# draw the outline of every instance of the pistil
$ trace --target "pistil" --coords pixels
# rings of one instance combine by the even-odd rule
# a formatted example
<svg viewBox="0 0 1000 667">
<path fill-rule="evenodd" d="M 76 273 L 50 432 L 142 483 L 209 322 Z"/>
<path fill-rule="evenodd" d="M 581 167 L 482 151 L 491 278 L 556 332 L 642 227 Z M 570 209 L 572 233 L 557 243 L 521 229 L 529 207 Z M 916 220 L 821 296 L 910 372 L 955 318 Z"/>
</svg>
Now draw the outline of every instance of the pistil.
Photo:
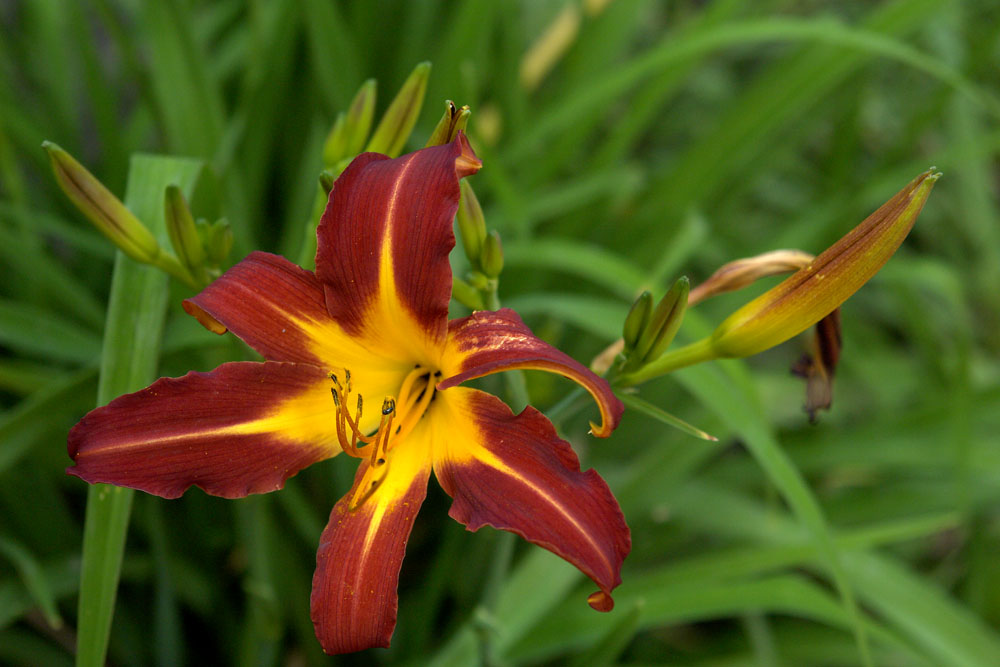
<svg viewBox="0 0 1000 667">
<path fill-rule="evenodd" d="M 345 369 L 343 384 L 335 373 L 328 375 L 333 383 L 331 393 L 337 410 L 336 425 L 339 442 L 343 451 L 354 458 L 368 458 L 368 467 L 349 506 L 352 511 L 361 506 L 381 484 L 388 472 L 389 452 L 406 438 L 419 421 L 433 400 L 435 392 L 435 385 L 441 375 L 440 371 L 433 371 L 418 364 L 405 378 L 400 386 L 399 400 L 392 396 L 384 397 L 379 427 L 369 434 L 362 433 L 360 426 L 363 412 L 363 396 L 358 394 L 356 408 L 352 417 L 347 406 L 352 387 L 350 371 Z M 398 411 L 400 417 L 399 424 L 392 428 Z"/>
</svg>

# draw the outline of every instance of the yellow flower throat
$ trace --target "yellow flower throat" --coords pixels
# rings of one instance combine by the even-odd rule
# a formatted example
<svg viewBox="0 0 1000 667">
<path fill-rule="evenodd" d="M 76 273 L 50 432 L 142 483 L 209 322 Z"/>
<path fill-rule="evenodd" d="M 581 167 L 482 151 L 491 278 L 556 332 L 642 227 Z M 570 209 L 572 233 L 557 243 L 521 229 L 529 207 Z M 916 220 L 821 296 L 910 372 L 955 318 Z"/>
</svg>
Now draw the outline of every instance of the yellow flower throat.
<svg viewBox="0 0 1000 667">
<path fill-rule="evenodd" d="M 350 502 L 349 509 L 353 511 L 359 508 L 378 488 L 388 473 L 389 452 L 409 434 L 422 417 L 433 400 L 436 391 L 434 386 L 442 373 L 418 364 L 406 377 L 400 387 L 398 397 L 388 396 L 384 398 L 381 409 L 381 418 L 378 428 L 371 434 L 361 433 L 360 426 L 363 410 L 363 396 L 358 394 L 354 416 L 349 413 L 348 402 L 352 389 L 350 370 L 345 369 L 343 382 L 333 373 L 328 374 L 333 383 L 331 392 L 337 411 L 337 434 L 342 450 L 351 457 L 368 459 L 368 467 Z"/>
</svg>

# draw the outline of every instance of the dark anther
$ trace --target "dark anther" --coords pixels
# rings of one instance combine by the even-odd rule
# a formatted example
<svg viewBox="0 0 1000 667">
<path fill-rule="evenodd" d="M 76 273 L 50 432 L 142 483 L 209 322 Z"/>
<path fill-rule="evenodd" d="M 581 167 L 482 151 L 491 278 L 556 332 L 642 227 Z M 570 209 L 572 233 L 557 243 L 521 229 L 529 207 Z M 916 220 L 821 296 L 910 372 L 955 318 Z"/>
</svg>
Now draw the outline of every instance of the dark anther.
<svg viewBox="0 0 1000 667">
<path fill-rule="evenodd" d="M 380 458 L 378 459 L 377 460 L 377 465 L 382 465 L 385 463 L 385 459 L 384 458 Z"/>
<path fill-rule="evenodd" d="M 385 398 L 382 408 L 382 414 L 387 415 L 392 414 L 395 410 L 395 401 L 390 398 Z"/>
<path fill-rule="evenodd" d="M 331 388 L 331 394 L 336 407 L 339 409 L 340 407 L 340 402 L 338 394 L 336 389 L 332 387 Z"/>
<path fill-rule="evenodd" d="M 395 433 L 396 434 L 398 435 L 400 433 L 401 429 L 401 425 L 398 425 L 396 430 Z"/>
</svg>

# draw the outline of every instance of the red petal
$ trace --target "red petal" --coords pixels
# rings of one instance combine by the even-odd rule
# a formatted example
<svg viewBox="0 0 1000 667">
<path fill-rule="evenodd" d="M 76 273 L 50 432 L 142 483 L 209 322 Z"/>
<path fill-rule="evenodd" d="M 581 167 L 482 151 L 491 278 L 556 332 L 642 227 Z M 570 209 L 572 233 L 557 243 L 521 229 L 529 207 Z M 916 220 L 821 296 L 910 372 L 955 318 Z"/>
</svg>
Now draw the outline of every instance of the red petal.
<svg viewBox="0 0 1000 667">
<path fill-rule="evenodd" d="M 372 153 L 360 155 L 337 180 L 318 229 L 317 275 L 325 284 L 329 312 L 345 331 L 359 336 L 364 329 L 388 332 L 399 319 L 397 307 L 403 308 L 430 341 L 443 342 L 447 329 L 447 316 L 452 280 L 448 254 L 455 242 L 452 226 L 459 199 L 459 179 L 478 170 L 480 163 L 461 133 L 453 143 L 427 148 L 396 159 Z"/>
<path fill-rule="evenodd" d="M 591 595 L 595 607 L 606 612 L 613 605 L 609 592 L 619 584 L 621 564 L 631 548 L 630 533 L 619 507 L 607 485 L 593 469 L 581 473 L 578 458 L 566 442 L 558 438 L 552 425 L 541 413 L 530 407 L 515 417 L 501 400 L 477 390 L 458 388 L 443 391 L 437 400 L 447 409 L 433 408 L 438 430 L 451 436 L 446 443 L 435 442 L 435 473 L 445 491 L 455 499 L 449 514 L 473 531 L 485 525 L 512 531 L 566 559 L 600 586 L 602 595 Z"/>
<path fill-rule="evenodd" d="M 227 328 L 267 359 L 274 361 L 289 361 L 321 365 L 312 345 L 314 334 L 303 327 L 301 323 L 332 324 L 326 309 L 322 286 L 314 275 L 279 256 L 262 252 L 253 252 L 196 296 L 183 302 L 184 309 L 215 333 L 224 333 Z"/>
<path fill-rule="evenodd" d="M 429 466 L 427 460 L 414 469 L 392 456 L 389 475 L 399 475 L 395 483 L 390 483 L 385 493 L 378 492 L 353 511 L 348 508 L 360 485 L 366 482 L 367 461 L 362 462 L 350 492 L 335 505 L 320 541 L 311 599 L 311 613 L 317 637 L 326 652 L 332 654 L 346 653 L 374 647 L 388 647 L 396 623 L 398 575 L 414 520 L 426 494 Z"/>
<path fill-rule="evenodd" d="M 181 378 L 162 378 L 144 390 L 119 397 L 106 406 L 91 411 L 69 433 L 67 450 L 77 464 L 66 471 L 91 483 L 104 482 L 138 489 L 167 498 L 179 497 L 190 485 L 197 485 L 210 494 L 233 498 L 280 489 L 288 478 L 306 466 L 339 453 L 334 425 L 335 410 L 329 391 L 330 380 L 321 369 L 302 364 L 239 362 L 224 364 L 208 374 L 192 372 Z"/>
<path fill-rule="evenodd" d="M 529 369 L 544 370 L 562 375 L 580 384 L 590 393 L 597 403 L 603 418 L 600 427 L 591 423 L 593 435 L 606 438 L 617 426 L 625 407 L 612 391 L 608 382 L 572 358 L 536 337 L 512 309 L 502 309 L 498 311 L 477 311 L 468 317 L 454 320 L 449 325 L 448 346 L 443 371 L 446 378 L 437 385 L 440 390 L 453 387 L 467 380 L 501 371 L 516 369 Z"/>
</svg>

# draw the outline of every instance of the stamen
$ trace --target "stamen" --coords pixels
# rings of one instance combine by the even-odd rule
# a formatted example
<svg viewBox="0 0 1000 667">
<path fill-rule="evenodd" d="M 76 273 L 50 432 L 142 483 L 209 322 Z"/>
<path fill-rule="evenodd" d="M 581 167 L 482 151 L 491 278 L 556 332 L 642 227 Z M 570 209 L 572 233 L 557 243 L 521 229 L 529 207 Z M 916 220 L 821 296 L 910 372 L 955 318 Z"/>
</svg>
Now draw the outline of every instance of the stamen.
<svg viewBox="0 0 1000 667">
<path fill-rule="evenodd" d="M 353 390 L 351 372 L 344 368 L 343 381 L 334 373 L 328 373 L 333 385 L 331 392 L 336 410 L 336 423 L 337 435 L 342 451 L 352 457 L 368 459 L 366 472 L 349 504 L 350 511 L 356 510 L 373 495 L 386 478 L 389 461 L 389 451 L 398 443 L 403 441 L 420 420 L 435 396 L 435 384 L 442 372 L 433 372 L 418 364 L 403 380 L 398 394 L 399 402 L 395 396 L 386 396 L 383 401 L 378 428 L 368 435 L 364 434 L 360 427 L 363 411 L 363 398 L 361 394 L 357 395 L 356 409 L 353 417 L 346 406 L 349 396 Z M 401 423 L 394 423 L 398 412 Z"/>
</svg>

